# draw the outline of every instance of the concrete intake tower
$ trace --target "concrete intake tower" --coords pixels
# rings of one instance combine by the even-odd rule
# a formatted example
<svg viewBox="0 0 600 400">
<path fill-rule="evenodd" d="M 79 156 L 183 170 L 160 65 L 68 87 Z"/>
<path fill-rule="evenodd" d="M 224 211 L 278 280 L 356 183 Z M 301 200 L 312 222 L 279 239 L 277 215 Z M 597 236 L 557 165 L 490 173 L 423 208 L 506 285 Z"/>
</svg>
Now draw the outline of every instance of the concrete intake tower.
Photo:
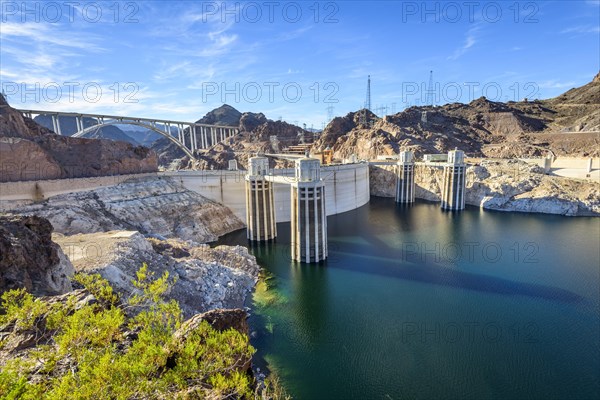
<svg viewBox="0 0 600 400">
<path fill-rule="evenodd" d="M 444 166 L 443 175 L 443 184 L 441 196 L 441 208 L 447 210 L 463 210 L 465 207 L 465 194 L 466 190 L 465 181 L 465 176 L 466 166 L 464 162 L 464 153 L 460 150 L 453 150 L 448 152 L 448 158 L 447 162 Z"/>
<path fill-rule="evenodd" d="M 246 212 L 247 238 L 252 241 L 265 241 L 274 239 L 277 235 L 274 205 L 273 183 L 266 180 L 265 175 L 267 174 L 269 166 L 269 161 L 267 157 L 256 156 L 249 158 L 248 167 L 248 173 L 245 177 L 246 185 Z"/>
<path fill-rule="evenodd" d="M 400 158 L 397 167 L 398 169 L 395 200 L 399 203 L 413 203 L 415 198 L 414 187 L 415 187 L 414 178 L 414 168 L 413 153 L 410 151 L 402 151 L 400 154 Z"/>
<path fill-rule="evenodd" d="M 328 254 L 327 241 L 327 219 L 325 205 L 325 185 L 320 176 L 320 160 L 306 157 L 295 161 L 295 178 L 291 185 L 291 253 L 294 260 L 307 263 L 315 263 L 326 259 Z"/>
</svg>

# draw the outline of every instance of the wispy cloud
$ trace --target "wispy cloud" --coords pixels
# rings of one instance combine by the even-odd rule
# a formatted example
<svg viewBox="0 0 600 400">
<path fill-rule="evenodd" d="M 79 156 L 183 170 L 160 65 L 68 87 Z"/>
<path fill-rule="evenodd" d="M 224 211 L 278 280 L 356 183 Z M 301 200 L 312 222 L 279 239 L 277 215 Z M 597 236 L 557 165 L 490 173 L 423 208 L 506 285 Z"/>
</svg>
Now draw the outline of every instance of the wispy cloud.
<svg viewBox="0 0 600 400">
<path fill-rule="evenodd" d="M 9 40 L 12 38 L 18 38 L 27 40 L 36 44 L 53 45 L 67 48 L 84 49 L 87 51 L 102 51 L 105 50 L 96 44 L 94 38 L 89 35 L 83 37 L 79 33 L 78 35 L 68 34 L 62 30 L 58 24 L 42 23 L 20 23 L 6 22 L 2 24 L 2 32 L 3 40 Z"/>
<path fill-rule="evenodd" d="M 276 41 L 285 41 L 292 40 L 298 38 L 302 36 L 307 32 L 311 30 L 314 26 L 315 25 L 307 25 L 307 26 L 299 28 L 294 30 L 288 31 L 282 33 L 276 37 Z"/>
<path fill-rule="evenodd" d="M 549 80 L 541 82 L 538 82 L 537 85 L 540 89 L 563 89 L 576 87 L 577 83 L 573 81 L 568 81 L 566 82 L 553 79 L 554 80 Z"/>
<path fill-rule="evenodd" d="M 478 39 L 478 33 L 480 30 L 479 26 L 476 26 L 468 30 L 464 43 L 453 52 L 454 53 L 446 58 L 449 60 L 456 60 L 462 56 L 477 43 Z"/>
<path fill-rule="evenodd" d="M 597 26 L 589 25 L 578 25 L 580 26 L 576 26 L 570 27 L 565 29 L 560 32 L 562 34 L 587 34 L 591 33 L 596 34 L 600 33 L 600 26 L 596 25 Z"/>
</svg>

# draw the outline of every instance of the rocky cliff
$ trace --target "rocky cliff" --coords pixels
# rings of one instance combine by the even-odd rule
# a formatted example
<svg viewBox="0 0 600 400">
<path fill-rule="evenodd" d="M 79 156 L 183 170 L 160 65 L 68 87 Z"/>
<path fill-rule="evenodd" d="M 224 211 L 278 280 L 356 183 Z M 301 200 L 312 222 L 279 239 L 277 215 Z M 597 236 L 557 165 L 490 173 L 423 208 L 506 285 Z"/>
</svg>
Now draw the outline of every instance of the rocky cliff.
<svg viewBox="0 0 600 400">
<path fill-rule="evenodd" d="M 571 216 L 600 216 L 600 182 L 581 180 L 545 175 L 542 168 L 516 160 L 514 161 L 488 161 L 478 165 L 472 165 L 467 168 L 466 183 L 466 204 L 477 206 L 490 210 L 543 213 Z M 439 201 L 443 181 L 442 168 L 418 164 L 415 171 L 415 194 L 417 198 L 433 201 Z M 372 195 L 384 197 L 395 197 L 396 176 L 393 167 L 370 166 L 370 186 Z"/>
<path fill-rule="evenodd" d="M 34 216 L 14 216 L 10 217 L 0 216 L 0 294 L 10 289 L 25 288 L 29 292 L 37 296 L 61 294 L 71 290 L 71 278 L 75 272 L 71 263 L 67 258 L 59 246 L 51 240 L 52 226 L 47 220 Z"/>
<path fill-rule="evenodd" d="M 50 197 L 47 201 L 11 210 L 14 214 L 34 214 L 49 219 L 57 232 L 69 235 L 80 233 L 88 233 L 122 229 L 139 231 L 145 234 L 152 234 L 164 237 L 176 237 L 201 243 L 213 241 L 223 234 L 242 228 L 244 224 L 227 207 L 207 199 L 197 193 L 187 190 L 172 177 L 149 177 L 130 180 L 114 186 L 87 191 Z"/>
<path fill-rule="evenodd" d="M 0 94 L 0 182 L 102 176 L 149 172 L 156 171 L 158 167 L 155 153 L 142 146 L 135 147 L 129 143 L 106 140 L 75 138 L 57 135 L 28 118 L 24 118 L 19 112 L 9 106 Z"/>
</svg>

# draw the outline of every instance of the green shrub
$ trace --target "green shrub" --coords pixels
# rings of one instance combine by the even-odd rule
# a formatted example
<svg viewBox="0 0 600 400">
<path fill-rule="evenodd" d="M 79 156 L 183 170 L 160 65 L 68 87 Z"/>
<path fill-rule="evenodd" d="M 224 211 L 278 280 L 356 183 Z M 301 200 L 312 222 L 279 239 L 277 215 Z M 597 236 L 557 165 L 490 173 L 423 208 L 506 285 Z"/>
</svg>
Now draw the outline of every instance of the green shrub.
<svg viewBox="0 0 600 400">
<path fill-rule="evenodd" d="M 75 297 L 71 296 L 66 303 L 50 305 L 22 290 L 13 290 L 2 295 L 0 307 L 0 326 L 12 323 L 22 328 L 32 328 L 41 317 L 46 330 L 53 332 L 50 344 L 39 346 L 0 366 L 0 399 L 110 399 L 230 397 L 244 399 L 253 397 L 253 379 L 241 369 L 254 353 L 247 336 L 233 329 L 221 332 L 215 330 L 205 321 L 183 338 L 175 338 L 174 333 L 182 324 L 182 312 L 177 302 L 163 299 L 171 283 L 167 273 L 156 279 L 144 264 L 137 274 L 137 278 L 133 283 L 139 292 L 124 301 L 117 296 L 108 283 L 98 275 L 78 274 L 75 279 L 97 298 L 98 302 L 75 308 Z M 129 315 L 130 310 L 135 310 L 135 315 Z"/>
</svg>

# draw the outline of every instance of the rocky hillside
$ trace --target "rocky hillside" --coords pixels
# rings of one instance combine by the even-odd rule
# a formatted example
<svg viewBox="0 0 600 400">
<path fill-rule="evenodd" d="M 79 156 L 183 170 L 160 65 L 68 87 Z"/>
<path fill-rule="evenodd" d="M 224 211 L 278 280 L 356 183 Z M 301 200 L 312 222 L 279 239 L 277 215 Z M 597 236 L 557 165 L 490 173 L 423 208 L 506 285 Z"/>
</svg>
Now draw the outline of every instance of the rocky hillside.
<svg viewBox="0 0 600 400">
<path fill-rule="evenodd" d="M 216 240 L 219 236 L 244 227 L 244 223 L 235 216 L 230 209 L 185 188 L 173 178 L 165 177 L 151 177 L 130 180 L 114 186 L 94 190 L 56 196 L 42 202 L 9 211 L 15 214 L 33 214 L 49 219 L 56 231 L 67 235 L 118 230 L 136 230 L 142 233 L 162 237 L 175 237 L 202 243 Z"/>
<path fill-rule="evenodd" d="M 134 139 L 138 143 L 142 145 L 147 147 L 151 147 L 154 142 L 163 137 L 157 133 L 152 130 L 144 128 L 139 126 L 127 124 L 123 124 L 118 126 L 126 135 Z M 165 125 L 159 124 L 155 125 L 159 129 L 166 131 Z M 171 127 L 172 134 L 176 131 L 175 127 Z"/>
<path fill-rule="evenodd" d="M 57 135 L 10 107 L 0 94 L 0 158 L 1 162 L 0 175 L 0 182 L 101 176 L 115 175 L 156 171 L 158 167 L 155 153 L 142 146 L 134 146 L 128 143 L 105 140 L 78 138 Z"/>
<path fill-rule="evenodd" d="M 304 135 L 309 136 L 307 132 L 296 126 L 283 121 L 275 121 L 266 119 L 262 113 L 250 117 L 250 113 L 244 113 L 240 123 L 240 134 L 218 143 L 197 156 L 198 162 L 194 163 L 188 163 L 188 167 L 199 169 L 227 169 L 229 160 L 236 160 L 240 169 L 247 169 L 248 158 L 259 152 L 264 153 L 280 153 L 288 146 L 301 143 L 300 137 Z M 284 160 L 270 159 L 271 167 L 283 168 L 290 167 Z M 277 136 L 277 142 L 271 142 L 271 136 Z"/>
<path fill-rule="evenodd" d="M 136 146 L 140 144 L 133 138 L 129 136 L 117 126 L 109 125 L 93 130 L 82 137 L 88 138 L 107 139 L 115 141 L 123 141 Z M 61 134 L 67 136 L 71 136 L 77 132 L 76 118 L 71 116 L 59 116 L 58 118 L 61 129 Z M 49 115 L 44 114 L 33 117 L 34 121 L 50 130 L 53 130 L 52 117 Z M 83 126 L 86 128 L 97 124 L 97 120 L 86 116 L 83 120 Z"/>
<path fill-rule="evenodd" d="M 580 180 L 548 175 L 544 175 L 542 168 L 520 161 L 488 161 L 478 165 L 468 166 L 466 178 L 466 204 L 482 207 L 489 210 L 544 213 L 570 216 L 600 216 L 600 182 Z M 431 201 L 439 201 L 443 181 L 442 168 L 418 164 L 415 175 L 415 197 Z M 372 195 L 386 197 L 395 197 L 396 176 L 392 167 L 370 166 L 370 186 Z"/>
<path fill-rule="evenodd" d="M 374 159 L 378 155 L 397 154 L 400 149 L 412 150 L 419 156 L 429 153 L 442 153 L 455 148 L 463 150 L 469 155 L 491 157 L 542 156 L 549 150 L 555 155 L 584 156 L 598 157 L 600 153 L 600 73 L 592 82 L 582 87 L 573 89 L 554 99 L 503 103 L 480 98 L 468 104 L 455 103 L 432 107 L 411 107 L 394 115 L 377 118 L 371 114 L 369 119 L 373 122 L 372 126 L 360 125 L 359 118 L 361 111 L 338 117 L 330 122 L 312 149 L 319 150 L 329 147 L 333 149 L 335 158 L 343 159 L 354 153 L 363 159 Z"/>
</svg>

